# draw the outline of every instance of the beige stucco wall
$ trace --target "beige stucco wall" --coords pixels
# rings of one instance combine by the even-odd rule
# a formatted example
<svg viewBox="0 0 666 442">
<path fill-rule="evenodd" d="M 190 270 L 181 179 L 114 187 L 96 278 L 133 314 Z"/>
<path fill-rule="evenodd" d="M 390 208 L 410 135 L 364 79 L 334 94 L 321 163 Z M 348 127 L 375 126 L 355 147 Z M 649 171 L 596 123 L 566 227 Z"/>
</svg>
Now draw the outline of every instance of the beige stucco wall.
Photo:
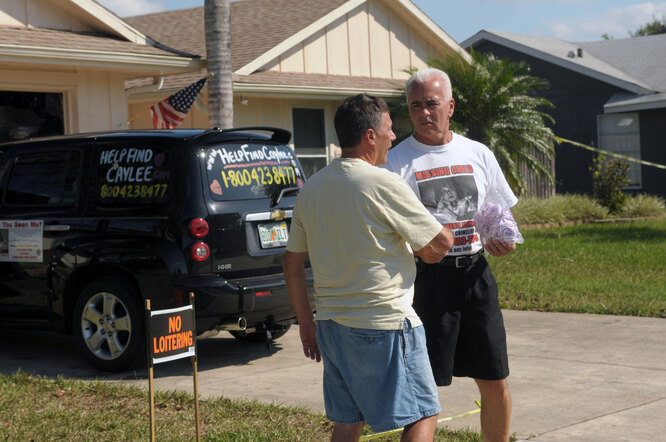
<svg viewBox="0 0 666 442">
<path fill-rule="evenodd" d="M 268 126 L 289 129 L 293 134 L 292 108 L 299 108 L 324 109 L 325 135 L 329 160 L 339 155 L 339 150 L 333 124 L 333 116 L 340 102 L 336 100 L 299 99 L 295 98 L 287 99 L 257 96 L 247 96 L 243 95 L 243 103 L 240 96 L 234 96 L 234 127 L 261 126 Z M 123 127 L 138 129 L 152 129 L 151 115 L 149 110 L 151 105 L 165 97 L 156 95 L 142 100 L 132 99 L 129 105 L 130 124 Z M 194 104 L 179 128 L 208 128 L 208 118 L 205 108 L 206 92 L 204 88 L 200 96 L 201 104 Z"/>
<path fill-rule="evenodd" d="M 88 132 L 100 130 L 117 129 L 127 118 L 127 102 L 125 97 L 123 73 L 117 72 L 110 72 L 98 70 L 73 69 L 40 69 L 31 65 L 30 69 L 18 67 L 12 68 L 0 68 L 0 91 L 20 91 L 63 93 L 64 122 L 66 133 Z"/>
<path fill-rule="evenodd" d="M 291 49 L 276 59 L 268 63 L 262 69 L 286 72 L 296 72 L 376 77 L 381 78 L 405 79 L 409 76 L 404 71 L 412 66 L 418 68 L 426 67 L 428 57 L 441 58 L 443 49 L 430 44 L 426 35 L 410 25 L 384 2 L 380 0 L 371 0 L 351 11 L 304 41 L 297 44 Z"/>
</svg>

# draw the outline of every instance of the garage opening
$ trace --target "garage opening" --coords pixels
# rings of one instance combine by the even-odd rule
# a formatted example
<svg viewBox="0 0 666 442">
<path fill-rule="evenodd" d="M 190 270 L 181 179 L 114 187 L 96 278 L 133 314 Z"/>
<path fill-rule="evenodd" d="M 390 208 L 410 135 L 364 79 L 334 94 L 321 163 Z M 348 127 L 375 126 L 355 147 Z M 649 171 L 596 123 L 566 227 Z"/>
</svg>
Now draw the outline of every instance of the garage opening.
<svg viewBox="0 0 666 442">
<path fill-rule="evenodd" d="M 0 142 L 17 140 L 34 137 L 64 134 L 63 101 L 63 93 L 0 91 Z"/>
</svg>

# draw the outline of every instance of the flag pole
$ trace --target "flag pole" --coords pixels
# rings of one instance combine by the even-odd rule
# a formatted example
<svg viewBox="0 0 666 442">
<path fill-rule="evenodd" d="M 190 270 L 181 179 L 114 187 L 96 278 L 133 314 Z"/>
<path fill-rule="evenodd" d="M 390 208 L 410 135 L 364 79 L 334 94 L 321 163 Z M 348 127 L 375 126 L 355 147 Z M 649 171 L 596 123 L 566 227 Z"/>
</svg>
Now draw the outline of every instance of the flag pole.
<svg viewBox="0 0 666 442">
<path fill-rule="evenodd" d="M 149 110 L 146 110 L 135 115 L 124 122 L 119 124 L 119 126 L 125 125 L 125 124 L 129 125 L 132 121 L 150 112 L 150 108 L 147 109 Z"/>
</svg>

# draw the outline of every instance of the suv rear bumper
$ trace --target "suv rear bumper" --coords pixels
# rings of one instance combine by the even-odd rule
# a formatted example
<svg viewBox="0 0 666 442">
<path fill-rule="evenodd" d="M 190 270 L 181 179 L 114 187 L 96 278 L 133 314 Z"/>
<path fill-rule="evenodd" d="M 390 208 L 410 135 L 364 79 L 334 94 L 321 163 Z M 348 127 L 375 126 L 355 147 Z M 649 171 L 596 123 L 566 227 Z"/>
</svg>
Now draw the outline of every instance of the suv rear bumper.
<svg viewBox="0 0 666 442">
<path fill-rule="evenodd" d="M 182 290 L 184 294 L 192 292 L 195 294 L 195 306 L 197 335 L 212 329 L 233 329 L 241 317 L 249 328 L 257 326 L 270 328 L 271 324 L 288 323 L 294 323 L 295 315 L 287 290 L 283 273 L 269 275 L 228 280 L 218 275 L 189 275 L 175 281 L 175 286 Z M 313 278 L 311 269 L 306 269 L 306 280 L 311 304 L 313 307 Z"/>
</svg>

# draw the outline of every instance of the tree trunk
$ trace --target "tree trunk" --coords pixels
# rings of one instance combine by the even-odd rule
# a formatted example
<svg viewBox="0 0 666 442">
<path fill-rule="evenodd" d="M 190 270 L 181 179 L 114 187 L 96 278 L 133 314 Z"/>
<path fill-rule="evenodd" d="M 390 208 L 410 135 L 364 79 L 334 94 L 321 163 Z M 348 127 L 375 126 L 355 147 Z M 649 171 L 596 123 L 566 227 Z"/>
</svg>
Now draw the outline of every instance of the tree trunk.
<svg viewBox="0 0 666 442">
<path fill-rule="evenodd" d="M 214 74 L 208 81 L 208 105 L 209 127 L 229 128 L 233 127 L 233 99 L 231 57 L 231 23 L 230 4 L 229 0 L 205 0 L 204 10 L 205 20 L 206 55 L 209 74 Z"/>
</svg>

